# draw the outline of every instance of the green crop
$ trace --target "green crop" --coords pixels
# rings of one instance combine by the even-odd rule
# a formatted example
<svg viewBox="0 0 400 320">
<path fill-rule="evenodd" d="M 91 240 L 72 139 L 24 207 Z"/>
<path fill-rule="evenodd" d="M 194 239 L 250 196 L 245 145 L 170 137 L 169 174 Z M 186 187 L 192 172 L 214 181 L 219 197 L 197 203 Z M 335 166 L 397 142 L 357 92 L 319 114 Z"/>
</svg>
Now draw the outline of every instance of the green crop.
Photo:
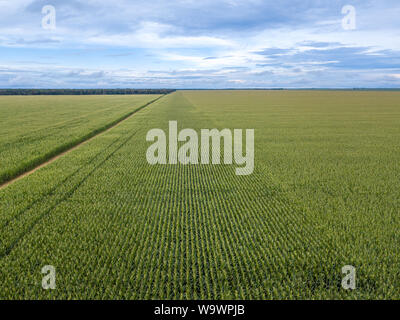
<svg viewBox="0 0 400 320">
<path fill-rule="evenodd" d="M 160 99 L 116 126 L 30 175 L 0 190 L 0 299 L 300 299 L 398 299 L 400 283 L 399 231 L 400 227 L 400 94 L 396 92 L 304 91 L 179 91 Z M 149 165 L 146 160 L 146 132 L 158 127 L 167 132 L 169 120 L 177 120 L 180 129 L 247 128 L 255 129 L 255 171 L 249 176 L 236 176 L 235 165 Z M 52 264 L 57 270 L 57 289 L 46 291 L 41 288 L 41 267 Z M 357 289 L 347 292 L 341 286 L 343 265 L 353 265 L 357 271 Z"/>
<path fill-rule="evenodd" d="M 86 96 L 82 97 L 74 96 L 16 96 L 10 97 L 0 96 L 0 112 L 1 116 L 0 137 L 0 184 L 17 176 L 33 168 L 54 156 L 91 137 L 107 128 L 125 117 L 137 108 L 158 97 L 158 95 L 141 95 L 135 96 L 130 95 L 126 96 Z"/>
</svg>

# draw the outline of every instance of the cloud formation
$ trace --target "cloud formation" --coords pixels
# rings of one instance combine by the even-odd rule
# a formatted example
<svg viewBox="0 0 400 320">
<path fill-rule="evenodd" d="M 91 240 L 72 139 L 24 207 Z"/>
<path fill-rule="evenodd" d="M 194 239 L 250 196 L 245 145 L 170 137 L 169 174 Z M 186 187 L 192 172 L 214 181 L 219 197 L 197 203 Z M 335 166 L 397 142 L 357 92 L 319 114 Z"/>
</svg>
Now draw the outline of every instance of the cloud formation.
<svg viewBox="0 0 400 320">
<path fill-rule="evenodd" d="M 400 87 L 400 43 L 394 39 L 400 39 L 400 3 L 396 0 L 339 0 L 335 1 L 295 0 L 274 1 L 270 0 L 206 0 L 202 1 L 182 0 L 173 1 L 115 0 L 0 0 L 0 87 L 39 87 L 52 88 L 65 87 L 72 88 L 83 87 L 192 88 L 335 87 Z M 346 30 L 342 29 L 342 6 L 351 4 L 356 8 L 356 30 Z M 55 6 L 57 26 L 55 30 L 42 29 L 42 8 L 46 5 Z"/>
</svg>

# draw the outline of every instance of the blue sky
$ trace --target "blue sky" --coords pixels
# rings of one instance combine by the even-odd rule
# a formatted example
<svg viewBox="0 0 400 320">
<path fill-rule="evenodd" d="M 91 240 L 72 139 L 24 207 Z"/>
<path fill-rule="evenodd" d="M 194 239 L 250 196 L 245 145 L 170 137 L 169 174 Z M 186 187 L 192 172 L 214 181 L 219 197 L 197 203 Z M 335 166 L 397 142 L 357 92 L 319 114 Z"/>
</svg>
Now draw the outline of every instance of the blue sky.
<svg viewBox="0 0 400 320">
<path fill-rule="evenodd" d="M 400 1 L 396 0 L 228 0 L 177 1 L 93 0 L 0 0 L 0 88 L 119 88 L 123 87 L 142 88 L 265 88 L 283 87 L 292 88 L 325 87 L 345 88 L 362 87 L 377 87 L 400 88 Z M 46 29 L 42 27 L 42 7 L 51 4 L 56 10 L 56 29 Z M 349 4 L 355 8 L 355 29 L 348 30 L 342 26 L 342 8 Z"/>
</svg>

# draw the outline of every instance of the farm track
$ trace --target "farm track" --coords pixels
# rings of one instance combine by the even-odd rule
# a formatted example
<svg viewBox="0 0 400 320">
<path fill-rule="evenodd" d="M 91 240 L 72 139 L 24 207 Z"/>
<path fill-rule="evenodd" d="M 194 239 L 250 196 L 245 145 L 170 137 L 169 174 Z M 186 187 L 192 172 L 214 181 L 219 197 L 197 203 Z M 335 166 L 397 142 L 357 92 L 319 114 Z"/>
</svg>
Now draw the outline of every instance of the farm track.
<svg viewBox="0 0 400 320">
<path fill-rule="evenodd" d="M 276 164 L 286 164 L 284 173 L 296 165 L 300 174 L 312 157 L 302 149 L 300 155 L 306 155 L 307 161 L 294 161 L 290 158 L 295 152 L 293 142 L 279 144 L 278 152 L 274 149 L 275 139 L 294 138 L 292 133 L 282 133 L 276 125 L 273 107 L 266 114 L 264 105 L 260 111 L 264 116 L 243 115 L 232 109 L 240 108 L 241 93 L 230 93 L 240 99 L 214 101 L 209 96 L 228 94 L 209 92 L 207 96 L 189 92 L 175 92 L 102 136 L 17 184 L 0 192 L 0 298 L 81 299 L 331 299 L 398 297 L 396 282 L 398 259 L 392 252 L 396 249 L 396 237 L 386 236 L 394 243 L 386 243 L 380 217 L 370 230 L 372 213 L 346 216 L 324 209 L 322 220 L 312 206 L 317 200 L 309 196 L 326 189 L 297 177 L 295 186 L 312 188 L 309 192 L 294 198 L 287 181 L 297 172 L 283 176 Z M 147 131 L 154 128 L 168 129 L 168 120 L 177 120 L 180 128 L 251 128 L 255 118 L 260 118 L 256 133 L 256 166 L 252 175 L 239 177 L 234 174 L 234 165 L 148 165 L 145 156 L 149 144 L 145 138 Z M 57 269 L 57 290 L 45 293 L 40 286 L 40 267 L 52 263 Z M 352 292 L 341 289 L 341 268 L 347 264 L 355 265 L 360 271 L 357 275 L 358 289 Z M 379 244 L 386 245 L 385 250 L 377 251 Z M 226 118 L 231 109 L 237 114 Z M 367 230 L 370 242 L 363 240 Z M 247 110 L 249 104 L 246 100 L 242 106 Z M 395 216 L 390 220 L 398 226 Z M 327 178 L 325 162 L 323 176 Z M 319 162 L 310 162 L 315 168 Z M 393 228 L 393 236 L 399 232 Z"/>
<path fill-rule="evenodd" d="M 106 148 L 93 157 L 88 164 L 95 164 L 93 169 L 83 176 L 83 178 L 77 176 L 77 180 L 73 183 L 73 187 L 64 192 L 58 192 L 55 198 L 44 212 L 40 214 L 31 221 L 36 212 L 35 207 L 36 203 L 40 205 L 43 199 L 52 195 L 63 184 L 73 179 L 76 175 L 78 173 L 88 167 L 88 165 L 83 166 L 65 179 L 54 188 L 53 188 L 43 197 L 35 201 L 16 216 L 4 223 L 0 228 L 2 234 L 0 237 L 0 247 L 2 248 L 0 252 L 0 259 L 1 259 L 8 255 L 11 251 L 19 242 L 25 236 L 48 214 L 64 201 L 73 195 L 74 192 L 99 168 L 129 141 L 137 132 L 135 131 L 124 140 L 121 144 L 116 143 L 120 140 L 118 139 L 114 141 Z M 112 152 L 107 152 L 107 149 L 111 148 L 114 144 L 117 144 L 117 148 L 112 148 Z M 27 212 L 31 214 L 26 219 L 26 221 L 23 220 L 24 216 Z M 100 157 L 101 161 L 95 161 Z"/>
<path fill-rule="evenodd" d="M 122 296 L 136 299 L 151 298 L 256 298 L 269 298 L 272 294 L 261 288 L 278 286 L 280 267 L 289 276 L 291 269 L 301 278 L 307 277 L 306 271 L 313 273 L 306 264 L 307 255 L 316 253 L 309 248 L 321 247 L 326 249 L 317 255 L 325 260 L 331 253 L 323 243 L 321 235 L 315 234 L 300 212 L 283 198 L 280 190 L 276 188 L 264 171 L 258 169 L 251 178 L 234 178 L 231 166 L 178 166 L 150 167 L 144 171 L 140 169 L 144 164 L 140 162 L 129 166 L 129 156 L 135 148 L 141 155 L 147 144 L 137 138 L 132 141 L 140 127 L 132 133 L 129 124 L 107 144 L 82 165 L 39 197 L 3 221 L 0 226 L 0 262 L 5 263 L 35 238 L 43 234 L 42 228 L 54 219 L 63 224 L 63 220 L 74 213 L 68 207 L 85 193 L 88 187 L 105 183 L 93 183 L 103 176 L 111 176 L 115 169 L 126 170 L 126 175 L 131 178 L 119 182 L 111 180 L 107 190 L 122 199 L 124 194 L 120 187 L 127 187 L 131 194 L 129 198 L 115 202 L 114 215 L 88 221 L 94 230 L 113 230 L 114 225 L 121 226 L 114 233 L 106 232 L 98 250 L 103 254 L 87 255 L 79 262 L 82 266 L 92 268 L 93 278 L 123 284 L 121 276 L 128 275 L 133 289 L 121 292 Z M 196 109 L 183 95 L 175 93 L 164 108 L 158 107 L 159 117 L 173 117 L 196 126 L 214 127 L 213 119 L 202 114 L 200 123 L 189 120 Z M 73 228 L 75 224 L 85 226 L 88 215 L 79 214 L 82 209 L 77 208 L 76 221 L 68 227 Z M 107 267 L 113 265 L 118 271 L 116 280 L 107 280 Z M 167 276 L 175 284 L 156 293 L 153 288 L 162 288 Z M 290 286 L 279 288 L 277 294 L 284 296 L 290 293 Z M 96 290 L 90 293 L 92 298 L 107 298 Z M 125 268 L 135 264 L 135 273 L 126 272 Z M 71 248 L 79 246 L 68 234 Z M 83 246 L 89 245 L 94 238 L 82 241 Z M 292 259 L 298 262 L 291 267 L 286 263 Z M 128 256 L 122 260 L 112 261 L 116 256 Z M 94 199 L 85 197 L 85 203 L 90 204 Z M 70 280 L 68 287 L 74 288 L 76 284 Z M 311 295 L 314 290 L 311 286 L 306 294 Z M 137 204 L 136 210 L 132 211 L 134 199 Z M 146 185 L 136 184 L 144 178 Z M 123 266 L 126 259 L 128 266 Z"/>
<path fill-rule="evenodd" d="M 166 95 L 164 95 L 152 100 L 129 113 L 116 120 L 115 120 L 101 128 L 97 129 L 71 144 L 64 146 L 58 147 L 56 151 L 51 151 L 45 158 L 42 162 L 38 163 L 32 168 L 27 171 L 22 172 L 11 179 L 0 184 L 0 190 L 7 187 L 13 183 L 26 177 L 30 175 L 43 167 L 47 166 L 61 157 L 85 144 L 100 135 L 115 127 L 132 116 L 136 113 L 165 96 Z"/>
</svg>

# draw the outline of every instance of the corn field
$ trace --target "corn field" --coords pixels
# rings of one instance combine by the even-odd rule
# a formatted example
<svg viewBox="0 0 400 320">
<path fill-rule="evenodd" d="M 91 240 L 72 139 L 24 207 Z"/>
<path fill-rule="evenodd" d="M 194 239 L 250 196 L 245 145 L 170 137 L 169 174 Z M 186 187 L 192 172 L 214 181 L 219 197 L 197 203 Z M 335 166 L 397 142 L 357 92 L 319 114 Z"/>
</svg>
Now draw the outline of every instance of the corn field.
<svg viewBox="0 0 400 320">
<path fill-rule="evenodd" d="M 113 127 L 31 174 L 0 189 L 0 299 L 399 299 L 400 275 L 400 92 L 304 91 L 178 91 L 160 98 Z M 0 99 L 0 109 L 8 111 L 0 139 L 0 174 L 4 179 L 31 167 L 32 161 L 72 141 L 77 141 L 160 96 L 54 97 L 9 97 Z M 167 131 L 169 120 L 176 120 L 180 128 L 206 129 L 255 128 L 255 170 L 250 176 L 235 176 L 235 166 L 225 164 L 217 165 L 148 165 L 146 133 L 155 127 Z M 357 269 L 357 286 L 355 290 L 343 290 L 341 268 L 350 264 Z M 57 271 L 56 290 L 43 290 L 41 267 L 53 265 Z M 33 127 L 18 126 L 28 119 Z"/>
</svg>

